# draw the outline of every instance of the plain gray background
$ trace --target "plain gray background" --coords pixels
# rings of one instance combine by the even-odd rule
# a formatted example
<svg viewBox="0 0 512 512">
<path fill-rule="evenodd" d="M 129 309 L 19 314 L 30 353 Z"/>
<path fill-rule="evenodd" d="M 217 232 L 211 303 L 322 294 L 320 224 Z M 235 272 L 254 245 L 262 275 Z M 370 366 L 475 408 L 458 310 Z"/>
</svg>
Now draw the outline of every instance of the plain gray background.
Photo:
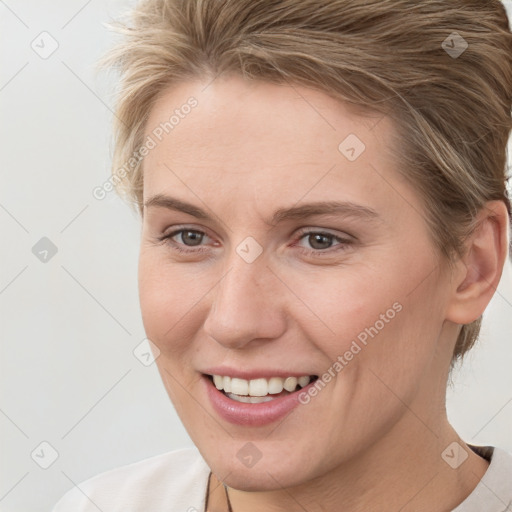
<svg viewBox="0 0 512 512">
<path fill-rule="evenodd" d="M 125 0 L 53 0 L 49 2 L 0 0 L 0 129 L 1 147 L 0 228 L 2 234 L 0 276 L 0 433 L 1 437 L 0 504 L 1 512 L 48 511 L 64 493 L 75 484 L 108 469 L 191 444 L 167 396 L 155 365 L 144 365 L 144 334 L 138 302 L 137 279 L 139 220 L 113 192 L 100 202 L 92 196 L 92 189 L 109 177 L 110 129 L 113 89 L 106 76 L 94 77 L 93 65 L 115 38 L 101 25 L 133 3 Z M 467 443 L 499 445 L 512 451 L 512 274 L 509 262 L 499 288 L 485 316 L 481 340 L 454 377 L 454 388 L 448 391 L 448 415 Z"/>
</svg>

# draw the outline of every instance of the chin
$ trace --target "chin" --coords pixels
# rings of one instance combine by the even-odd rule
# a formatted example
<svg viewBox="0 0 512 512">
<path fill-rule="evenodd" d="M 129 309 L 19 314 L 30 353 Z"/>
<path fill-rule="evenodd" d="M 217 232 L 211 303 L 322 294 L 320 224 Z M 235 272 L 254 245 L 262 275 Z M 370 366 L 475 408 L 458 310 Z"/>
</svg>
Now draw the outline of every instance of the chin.
<svg viewBox="0 0 512 512">
<path fill-rule="evenodd" d="M 271 491 L 300 485 L 314 478 L 326 470 L 323 464 L 318 460 L 318 467 L 312 466 L 311 457 L 306 453 L 297 453 L 290 455 L 284 452 L 289 450 L 277 450 L 270 446 L 262 448 L 262 457 L 250 467 L 244 466 L 237 454 L 241 442 L 236 442 L 236 449 L 230 449 L 226 446 L 225 453 L 219 454 L 215 449 L 214 453 L 205 453 L 201 450 L 203 457 L 216 476 L 231 488 L 243 491 Z M 260 441 L 260 447 L 265 441 Z M 267 457 L 264 452 L 268 453 Z"/>
<path fill-rule="evenodd" d="M 223 480 L 229 487 L 240 491 L 255 492 L 282 490 L 284 488 L 289 488 L 300 485 L 309 480 L 308 475 L 299 473 L 293 470 L 292 466 L 285 468 L 276 468 L 272 466 L 267 467 L 263 467 L 242 470 L 225 467 L 223 473 L 214 472 L 219 478 L 224 474 L 231 470 L 227 477 Z"/>
</svg>

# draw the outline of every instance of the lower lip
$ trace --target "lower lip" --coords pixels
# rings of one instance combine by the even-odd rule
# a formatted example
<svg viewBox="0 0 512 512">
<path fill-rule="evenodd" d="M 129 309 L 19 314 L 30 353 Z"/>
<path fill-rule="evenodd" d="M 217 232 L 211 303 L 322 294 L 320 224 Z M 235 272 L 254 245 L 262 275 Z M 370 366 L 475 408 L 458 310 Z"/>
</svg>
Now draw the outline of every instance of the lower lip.
<svg viewBox="0 0 512 512">
<path fill-rule="evenodd" d="M 299 394 L 306 391 L 315 383 L 312 382 L 303 388 L 288 395 L 281 396 L 270 401 L 257 404 L 253 404 L 235 401 L 226 396 L 222 391 L 219 391 L 209 377 L 203 376 L 209 398 L 214 409 L 225 420 L 233 424 L 244 426 L 263 426 L 277 421 L 285 416 L 296 407 L 301 404 L 299 401 Z"/>
</svg>

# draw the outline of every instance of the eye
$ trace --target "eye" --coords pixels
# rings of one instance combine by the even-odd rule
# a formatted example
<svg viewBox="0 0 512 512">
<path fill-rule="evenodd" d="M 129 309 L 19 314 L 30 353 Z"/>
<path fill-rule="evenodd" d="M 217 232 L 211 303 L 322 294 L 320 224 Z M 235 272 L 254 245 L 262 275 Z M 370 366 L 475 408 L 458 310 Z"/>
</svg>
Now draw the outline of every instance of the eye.
<svg viewBox="0 0 512 512">
<path fill-rule="evenodd" d="M 178 234 L 181 236 L 181 241 L 186 243 L 185 245 L 195 246 L 199 245 L 202 240 L 204 236 L 204 233 L 198 231 L 192 230 L 182 230 L 175 232 L 174 237 Z"/>
<path fill-rule="evenodd" d="M 302 230 L 299 234 L 299 241 L 305 240 L 313 249 L 308 249 L 301 246 L 299 247 L 303 248 L 305 253 L 317 255 L 330 254 L 347 249 L 349 245 L 353 244 L 353 240 L 348 238 L 341 237 L 328 232 L 311 230 Z M 333 241 L 340 242 L 335 246 L 334 250 L 331 250 Z"/>
<path fill-rule="evenodd" d="M 348 246 L 354 243 L 354 239 L 341 237 L 328 232 L 310 229 L 306 230 L 302 229 L 298 235 L 298 241 L 305 240 L 313 249 L 309 249 L 301 245 L 298 245 L 300 252 L 310 255 L 317 256 L 330 255 L 348 249 Z M 207 246 L 201 244 L 205 237 L 210 238 L 207 234 L 200 230 L 188 228 L 180 228 L 170 233 L 158 238 L 159 241 L 168 245 L 174 250 L 181 253 L 201 253 L 210 250 Z M 339 242 L 333 248 L 332 243 L 335 241 Z"/>
<path fill-rule="evenodd" d="M 171 246 L 176 251 L 186 253 L 193 253 L 204 252 L 207 248 L 200 245 L 204 237 L 207 236 L 203 231 L 187 228 L 183 228 L 174 231 L 159 238 L 159 240 Z M 178 241 L 172 239 L 178 238 Z M 195 250 L 194 247 L 198 247 Z"/>
</svg>

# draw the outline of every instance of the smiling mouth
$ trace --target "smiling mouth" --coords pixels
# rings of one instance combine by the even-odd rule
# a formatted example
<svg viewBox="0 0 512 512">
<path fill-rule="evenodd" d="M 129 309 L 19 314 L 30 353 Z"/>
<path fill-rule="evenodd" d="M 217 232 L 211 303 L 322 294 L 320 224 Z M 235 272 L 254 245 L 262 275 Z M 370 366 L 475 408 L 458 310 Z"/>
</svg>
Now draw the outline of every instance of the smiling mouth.
<svg viewBox="0 0 512 512">
<path fill-rule="evenodd" d="M 232 400 L 245 403 L 261 403 L 271 401 L 282 396 L 289 395 L 298 391 L 319 378 L 315 375 L 296 377 L 289 377 L 283 378 L 279 377 L 263 378 L 248 380 L 226 376 L 214 375 L 206 375 L 219 391 Z"/>
</svg>

